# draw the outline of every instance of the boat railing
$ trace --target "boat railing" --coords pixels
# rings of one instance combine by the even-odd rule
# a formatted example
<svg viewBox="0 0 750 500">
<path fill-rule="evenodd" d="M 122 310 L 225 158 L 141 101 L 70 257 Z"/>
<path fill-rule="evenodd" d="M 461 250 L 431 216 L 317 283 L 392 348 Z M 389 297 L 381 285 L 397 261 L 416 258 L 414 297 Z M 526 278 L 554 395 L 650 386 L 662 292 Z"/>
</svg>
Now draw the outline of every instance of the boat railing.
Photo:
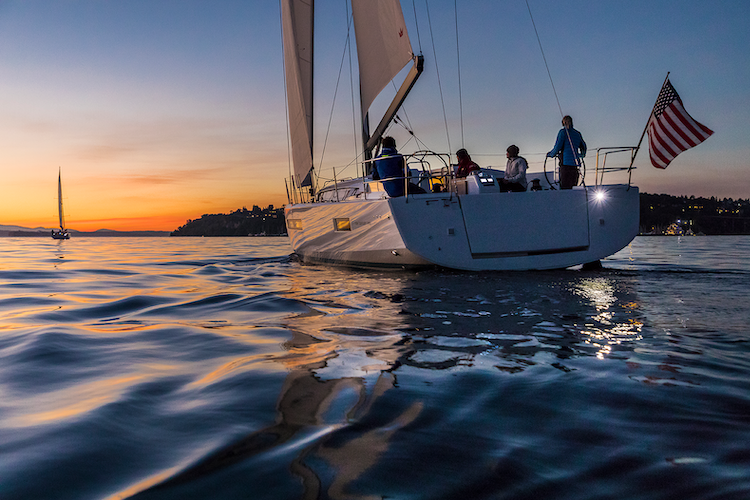
<svg viewBox="0 0 750 500">
<path fill-rule="evenodd" d="M 408 193 L 408 183 L 417 178 L 416 184 L 427 192 L 455 191 L 455 186 L 448 183 L 455 183 L 455 178 L 453 169 L 450 163 L 450 155 L 446 153 L 437 153 L 433 151 L 425 150 L 420 150 L 405 156 L 407 169 L 410 174 L 405 180 L 405 192 Z"/>
<path fill-rule="evenodd" d="M 332 177 L 317 193 L 317 201 L 328 202 L 337 202 L 355 198 L 382 198 L 386 197 L 382 181 L 402 181 L 404 185 L 404 194 L 413 194 L 409 187 L 410 182 L 415 184 L 427 192 L 462 192 L 455 176 L 454 168 L 450 162 L 450 155 L 426 150 L 403 155 L 407 170 L 407 175 L 385 179 L 373 179 L 368 176 L 354 178 L 340 179 L 335 169 Z M 630 146 L 620 146 L 616 147 L 601 147 L 596 149 L 596 165 L 594 175 L 594 187 L 604 184 L 604 174 L 628 171 L 628 184 L 630 186 L 633 168 L 632 163 L 638 148 Z M 630 152 L 630 165 L 613 165 L 610 156 Z M 543 174 L 551 190 L 557 182 L 556 168 L 552 170 L 553 180 L 548 179 L 547 163 L 546 158 Z M 585 184 L 586 168 L 582 165 L 581 182 Z M 368 165 L 378 159 L 364 160 L 363 165 Z"/>
<path fill-rule="evenodd" d="M 616 147 L 601 147 L 596 149 L 596 162 L 594 182 L 594 186 L 598 186 L 604 184 L 604 177 L 605 173 L 618 172 L 628 172 L 628 184 L 630 186 L 633 167 L 633 161 L 638 148 L 630 146 L 620 146 Z M 545 158 L 543 172 L 546 181 L 554 189 L 554 185 L 559 184 L 559 175 L 558 168 L 555 166 L 548 172 L 547 160 L 550 158 Z M 609 155 L 623 153 L 630 152 L 630 162 L 628 166 L 612 166 L 607 164 Z M 586 165 L 583 159 L 581 159 L 580 174 L 580 182 L 585 185 L 586 169 Z M 550 180 L 548 173 L 552 174 L 552 180 Z"/>
<path fill-rule="evenodd" d="M 632 170 L 634 170 L 633 161 L 638 150 L 638 147 L 632 146 L 623 146 L 621 147 L 601 147 L 596 149 L 596 158 L 595 185 L 600 185 L 604 183 L 604 177 L 605 173 L 614 172 L 628 172 L 628 187 L 631 184 Z M 606 164 L 610 155 L 630 152 L 630 160 L 628 166 L 610 166 Z"/>
<path fill-rule="evenodd" d="M 408 184 L 413 183 L 428 192 L 457 192 L 455 174 L 450 161 L 450 154 L 425 150 L 403 155 L 406 167 L 406 175 L 384 179 L 373 179 L 368 175 L 356 178 L 341 178 L 338 171 L 334 168 L 332 177 L 316 192 L 316 200 L 320 202 L 337 202 L 349 199 L 362 197 L 369 198 L 373 195 L 377 197 L 385 197 L 382 181 L 404 181 L 404 193 L 411 194 Z M 377 158 L 362 161 L 364 168 L 363 174 L 368 171 L 367 165 L 375 162 Z"/>
</svg>

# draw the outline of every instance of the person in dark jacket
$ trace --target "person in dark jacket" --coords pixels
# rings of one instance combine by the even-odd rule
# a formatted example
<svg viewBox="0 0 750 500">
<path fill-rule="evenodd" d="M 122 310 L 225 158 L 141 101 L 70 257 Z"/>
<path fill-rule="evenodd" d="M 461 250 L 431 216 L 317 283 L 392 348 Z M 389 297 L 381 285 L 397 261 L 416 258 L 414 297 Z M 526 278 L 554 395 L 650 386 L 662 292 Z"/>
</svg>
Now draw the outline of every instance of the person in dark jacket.
<svg viewBox="0 0 750 500">
<path fill-rule="evenodd" d="M 391 136 L 385 136 L 382 141 L 381 153 L 376 157 L 375 164 L 378 176 L 382 181 L 383 187 L 390 197 L 399 197 L 404 195 L 404 191 L 406 171 L 405 161 L 402 155 L 397 152 L 395 140 Z M 425 193 L 425 191 L 420 187 L 410 183 L 408 189 L 410 194 Z"/>
<path fill-rule="evenodd" d="M 586 155 L 587 147 L 580 132 L 573 128 L 573 122 L 571 117 L 567 115 L 562 119 L 563 128 L 559 131 L 554 148 L 547 155 L 547 157 L 560 157 L 560 185 L 561 189 L 570 189 L 578 184 L 579 174 L 579 167 L 582 158 Z"/>
</svg>

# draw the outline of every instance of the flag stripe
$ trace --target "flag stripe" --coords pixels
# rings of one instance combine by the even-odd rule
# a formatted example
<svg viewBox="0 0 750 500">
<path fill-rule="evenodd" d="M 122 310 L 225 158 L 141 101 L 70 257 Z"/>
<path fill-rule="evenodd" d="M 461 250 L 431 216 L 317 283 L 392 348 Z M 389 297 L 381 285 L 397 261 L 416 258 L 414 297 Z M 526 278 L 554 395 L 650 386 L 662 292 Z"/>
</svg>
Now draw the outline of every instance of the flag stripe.
<svg viewBox="0 0 750 500">
<path fill-rule="evenodd" d="M 707 134 L 701 132 L 699 129 L 701 125 L 693 119 L 679 102 L 673 103 L 674 111 L 676 115 L 697 140 L 696 145 L 704 140 L 711 135 L 712 131 Z"/>
<path fill-rule="evenodd" d="M 713 134 L 713 131 L 698 122 L 683 108 L 686 119 L 688 119 L 691 127 L 696 136 L 703 140 L 707 139 L 711 135 Z"/>
<path fill-rule="evenodd" d="M 650 158 L 653 166 L 660 168 L 666 168 L 666 167 L 674 156 L 670 156 L 669 158 L 663 154 L 661 148 L 650 147 Z M 649 130 L 649 139 L 651 146 L 658 142 L 654 140 L 654 136 L 656 133 L 655 128 L 652 126 Z"/>
<path fill-rule="evenodd" d="M 685 122 L 683 115 L 678 114 L 677 111 L 669 107 L 663 116 L 664 121 L 668 124 L 674 136 L 679 139 L 684 150 L 696 146 L 700 141 L 690 130 Z"/>
<path fill-rule="evenodd" d="M 666 125 L 668 125 L 665 121 L 655 122 L 654 127 L 654 134 L 657 141 L 655 148 L 665 150 L 673 157 L 677 155 L 683 148 L 670 132 Z"/>
<path fill-rule="evenodd" d="M 648 127 L 650 161 L 655 168 L 665 169 L 674 158 L 682 152 L 696 146 L 713 134 L 712 130 L 693 119 L 685 109 L 679 96 L 667 78 L 660 92 L 653 110 Z"/>
<path fill-rule="evenodd" d="M 662 117 L 663 119 L 658 123 L 660 124 L 659 129 L 661 133 L 660 135 L 662 139 L 668 138 L 670 142 L 668 144 L 673 151 L 675 155 L 679 152 L 690 147 L 691 147 L 688 140 L 667 114 L 666 112 Z"/>
</svg>

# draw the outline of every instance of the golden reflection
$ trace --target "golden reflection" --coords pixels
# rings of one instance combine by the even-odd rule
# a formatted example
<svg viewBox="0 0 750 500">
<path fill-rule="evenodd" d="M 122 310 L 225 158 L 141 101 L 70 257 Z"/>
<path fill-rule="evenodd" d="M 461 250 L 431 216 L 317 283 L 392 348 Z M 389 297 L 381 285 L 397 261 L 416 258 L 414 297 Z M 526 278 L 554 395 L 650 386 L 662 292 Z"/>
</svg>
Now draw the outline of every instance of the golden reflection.
<svg viewBox="0 0 750 500">
<path fill-rule="evenodd" d="M 181 466 L 176 466 L 152 476 L 123 490 L 105 498 L 104 500 L 123 500 L 131 497 L 166 480 L 171 476 L 180 470 Z"/>
<path fill-rule="evenodd" d="M 630 301 L 617 305 L 618 299 L 615 293 L 615 281 L 607 277 L 600 277 L 580 279 L 573 288 L 574 293 L 588 300 L 595 307 L 597 314 L 591 317 L 591 321 L 586 323 L 580 332 L 585 338 L 585 342 L 591 345 L 597 349 L 596 355 L 597 359 L 604 359 L 612 353 L 613 346 L 642 339 L 642 322 L 632 317 L 627 317 L 622 321 L 622 316 L 631 316 L 639 307 L 636 302 Z"/>
<path fill-rule="evenodd" d="M 366 471 L 377 464 L 382 455 L 387 451 L 389 444 L 395 433 L 413 422 L 423 410 L 423 404 L 419 402 L 414 402 L 402 413 L 387 425 L 365 432 L 340 447 L 327 447 L 324 443 L 319 451 L 319 456 L 335 466 L 337 472 L 327 492 L 334 499 L 358 498 L 363 500 L 380 498 L 379 496 L 355 497 L 348 493 L 348 485 L 356 480 Z"/>
<path fill-rule="evenodd" d="M 491 314 L 475 313 L 461 328 L 476 328 L 484 333 L 458 332 L 455 326 L 446 326 L 437 312 L 461 306 L 438 302 L 433 291 L 441 290 L 440 277 L 425 277 L 415 286 L 416 279 L 322 268 L 302 268 L 289 275 L 290 288 L 282 295 L 303 305 L 304 313 L 282 319 L 281 326 L 291 335 L 276 352 L 231 359 L 194 382 L 193 386 L 206 386 L 257 363 L 271 363 L 287 372 L 277 399 L 275 421 L 188 466 L 165 480 L 163 475 L 145 481 L 127 490 L 135 493 L 147 488 L 167 488 L 193 481 L 264 454 L 291 454 L 288 471 L 301 481 L 304 492 L 300 498 L 366 499 L 353 493 L 353 485 L 370 470 L 382 464 L 403 429 L 419 419 L 424 407 L 418 397 L 405 402 L 385 422 L 371 427 L 357 427 L 397 384 L 396 373 L 400 366 L 434 370 L 487 364 L 511 374 L 545 361 L 535 354 L 549 352 L 561 359 L 577 355 L 582 341 L 595 348 L 598 359 L 608 358 L 619 344 L 640 339 L 642 324 L 636 319 L 639 304 L 617 289 L 618 282 L 603 275 L 570 281 L 560 300 L 535 301 L 520 293 L 518 302 L 503 303 L 505 295 L 494 301 L 499 285 L 489 280 L 481 293 Z M 574 336 L 566 336 L 565 328 L 554 320 L 561 304 L 573 312 L 584 310 L 588 315 Z M 570 371 L 558 361 L 550 366 L 565 371 Z M 477 289 L 471 288 L 471 297 L 477 297 Z M 494 329 L 487 334 L 485 325 Z"/>
<path fill-rule="evenodd" d="M 259 355 L 246 356 L 239 358 L 235 358 L 197 380 L 189 384 L 186 388 L 190 389 L 201 386 L 207 386 L 215 382 L 220 379 L 243 369 L 250 369 L 250 365 L 259 362 L 268 361 L 271 357 L 267 354 L 257 354 Z"/>
<path fill-rule="evenodd" d="M 116 401 L 120 396 L 124 392 L 136 382 L 144 379 L 148 375 L 135 375 L 96 381 L 64 391 L 52 398 L 48 395 L 44 395 L 37 398 L 43 400 L 38 406 L 45 407 L 54 407 L 32 413 L 28 413 L 11 419 L 11 426 L 24 427 L 38 425 L 69 418 L 89 412 L 108 403 Z"/>
<path fill-rule="evenodd" d="M 276 404 L 277 415 L 276 422 L 241 439 L 165 479 L 163 474 L 149 478 L 112 497 L 123 498 L 151 488 L 162 488 L 191 481 L 263 453 L 296 453 L 289 470 L 302 481 L 304 492 L 301 498 L 356 498 L 346 494 L 349 484 L 378 462 L 399 430 L 413 421 L 423 409 L 421 403 L 415 402 L 389 424 L 340 443 L 340 432 L 367 415 L 374 403 L 397 384 L 391 371 L 398 367 L 401 358 L 411 352 L 400 331 L 406 324 L 399 303 L 369 298 L 360 291 L 368 285 L 360 283 L 352 290 L 351 273 L 328 269 L 304 268 L 290 278 L 292 285 L 284 296 L 308 305 L 308 312 L 281 320 L 291 336 L 281 347 L 281 352 L 236 358 L 220 366 L 192 384 L 196 386 L 206 385 L 257 362 L 272 362 L 288 371 Z M 332 484 L 326 485 L 305 460 L 312 454 L 337 472 Z M 392 285 L 388 293 L 395 294 L 401 291 L 401 282 L 379 277 L 376 285 L 380 291 L 384 283 Z M 326 444 L 336 437 L 336 446 Z"/>
</svg>

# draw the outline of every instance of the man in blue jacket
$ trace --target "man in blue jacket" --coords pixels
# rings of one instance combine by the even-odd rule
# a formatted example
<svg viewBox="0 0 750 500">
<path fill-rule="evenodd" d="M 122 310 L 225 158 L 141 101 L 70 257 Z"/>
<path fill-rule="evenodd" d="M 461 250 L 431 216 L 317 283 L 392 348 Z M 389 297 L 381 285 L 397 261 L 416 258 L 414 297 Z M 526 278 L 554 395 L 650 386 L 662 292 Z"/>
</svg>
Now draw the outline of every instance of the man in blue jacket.
<svg viewBox="0 0 750 500">
<path fill-rule="evenodd" d="M 567 115 L 562 118 L 563 128 L 559 131 L 554 148 L 547 155 L 547 157 L 553 157 L 560 156 L 560 185 L 561 189 L 569 189 L 578 184 L 579 172 L 579 165 L 581 165 L 581 158 L 585 157 L 587 148 L 580 132 L 573 128 L 573 122 L 571 117 Z"/>
<path fill-rule="evenodd" d="M 382 141 L 382 146 L 380 154 L 376 158 L 375 164 L 378 176 L 382 181 L 383 186 L 390 197 L 399 197 L 404 195 L 405 178 L 406 174 L 405 163 L 403 156 L 397 152 L 395 140 L 389 136 L 385 136 Z M 408 186 L 409 194 L 413 194 L 426 193 L 423 189 L 409 182 Z"/>
</svg>

